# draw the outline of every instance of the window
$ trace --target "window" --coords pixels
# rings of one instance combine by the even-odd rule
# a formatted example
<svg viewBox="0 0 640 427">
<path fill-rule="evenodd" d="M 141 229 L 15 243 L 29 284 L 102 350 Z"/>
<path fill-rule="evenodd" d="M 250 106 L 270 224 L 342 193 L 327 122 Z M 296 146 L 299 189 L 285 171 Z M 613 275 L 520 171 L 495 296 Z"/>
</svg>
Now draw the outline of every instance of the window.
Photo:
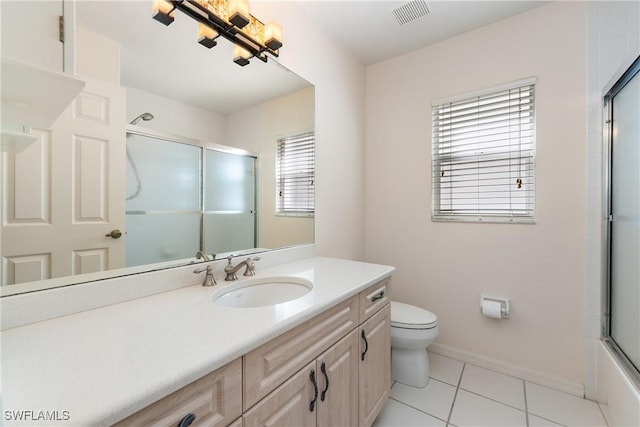
<svg viewBox="0 0 640 427">
<path fill-rule="evenodd" d="M 534 79 L 529 79 L 473 95 L 433 103 L 432 114 L 432 219 L 437 220 L 501 222 L 534 222 L 534 163 L 535 141 L 534 100 Z"/>
<path fill-rule="evenodd" d="M 310 216 L 314 214 L 315 149 L 314 151 L 315 140 L 314 133 L 310 132 L 303 134 L 282 138 L 277 141 L 276 156 L 276 214 Z"/>
</svg>

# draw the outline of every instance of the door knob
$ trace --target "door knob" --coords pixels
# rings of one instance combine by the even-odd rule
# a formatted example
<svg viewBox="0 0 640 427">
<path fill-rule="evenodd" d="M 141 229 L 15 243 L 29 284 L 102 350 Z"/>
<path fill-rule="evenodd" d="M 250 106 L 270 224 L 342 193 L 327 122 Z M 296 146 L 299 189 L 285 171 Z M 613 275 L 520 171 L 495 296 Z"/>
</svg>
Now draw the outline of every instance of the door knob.
<svg viewBox="0 0 640 427">
<path fill-rule="evenodd" d="M 121 237 L 122 235 L 121 231 L 117 229 L 115 229 L 108 233 L 104 236 L 109 237 L 110 237 L 114 239 L 117 239 Z"/>
</svg>

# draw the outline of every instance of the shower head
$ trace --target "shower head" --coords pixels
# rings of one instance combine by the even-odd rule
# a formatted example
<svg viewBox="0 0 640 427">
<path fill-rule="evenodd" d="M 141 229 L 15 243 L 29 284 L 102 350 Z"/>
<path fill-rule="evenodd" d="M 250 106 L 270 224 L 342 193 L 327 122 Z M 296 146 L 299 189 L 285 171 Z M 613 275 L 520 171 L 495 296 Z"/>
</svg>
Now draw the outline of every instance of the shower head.
<svg viewBox="0 0 640 427">
<path fill-rule="evenodd" d="M 138 116 L 131 121 L 130 124 L 135 125 L 141 120 L 148 121 L 154 119 L 154 118 L 153 114 L 147 112 Z"/>
</svg>

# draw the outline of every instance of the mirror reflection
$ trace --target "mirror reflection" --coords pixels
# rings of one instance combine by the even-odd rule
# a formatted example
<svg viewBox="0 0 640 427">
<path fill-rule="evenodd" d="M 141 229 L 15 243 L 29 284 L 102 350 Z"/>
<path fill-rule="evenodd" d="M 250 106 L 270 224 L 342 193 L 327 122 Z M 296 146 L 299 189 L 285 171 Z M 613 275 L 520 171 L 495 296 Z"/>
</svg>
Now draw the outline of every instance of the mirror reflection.
<svg viewBox="0 0 640 427">
<path fill-rule="evenodd" d="M 196 262 L 198 250 L 206 254 L 246 253 L 314 242 L 313 210 L 280 209 L 278 199 L 287 196 L 294 199 L 313 194 L 314 179 L 297 162 L 294 149 L 284 164 L 277 146 L 300 135 L 314 135 L 314 88 L 308 82 L 271 60 L 266 64 L 256 60 L 242 68 L 232 62 L 230 42 L 222 41 L 210 51 L 197 43 L 197 24 L 191 19 L 178 19 L 168 28 L 150 18 L 150 1 L 77 1 L 76 53 L 77 73 L 86 83 L 85 89 L 49 129 L 34 129 L 36 141 L 18 150 L 3 151 L 3 186 L 10 190 L 2 197 L 4 217 L 1 236 L 2 266 L 2 295 L 6 295 Z M 3 2 L 2 19 L 20 19 L 20 13 L 33 13 L 33 6 L 21 12 L 20 2 Z M 2 26 L 3 51 L 11 37 Z M 36 35 L 21 43 L 38 45 Z M 280 166 L 280 182 L 276 182 L 276 166 Z M 36 59 L 32 64 L 43 67 Z"/>
</svg>

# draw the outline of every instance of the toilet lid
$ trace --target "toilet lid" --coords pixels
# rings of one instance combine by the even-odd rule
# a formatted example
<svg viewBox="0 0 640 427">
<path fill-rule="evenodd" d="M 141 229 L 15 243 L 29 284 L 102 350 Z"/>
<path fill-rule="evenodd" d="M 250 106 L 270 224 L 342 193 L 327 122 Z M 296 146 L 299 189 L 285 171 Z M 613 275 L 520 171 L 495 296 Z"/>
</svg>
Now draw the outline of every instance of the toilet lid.
<svg viewBox="0 0 640 427">
<path fill-rule="evenodd" d="M 398 302 L 392 301 L 391 304 L 391 326 L 415 329 L 426 329 L 436 327 L 437 319 L 436 315 L 428 311 L 418 307 Z"/>
</svg>

